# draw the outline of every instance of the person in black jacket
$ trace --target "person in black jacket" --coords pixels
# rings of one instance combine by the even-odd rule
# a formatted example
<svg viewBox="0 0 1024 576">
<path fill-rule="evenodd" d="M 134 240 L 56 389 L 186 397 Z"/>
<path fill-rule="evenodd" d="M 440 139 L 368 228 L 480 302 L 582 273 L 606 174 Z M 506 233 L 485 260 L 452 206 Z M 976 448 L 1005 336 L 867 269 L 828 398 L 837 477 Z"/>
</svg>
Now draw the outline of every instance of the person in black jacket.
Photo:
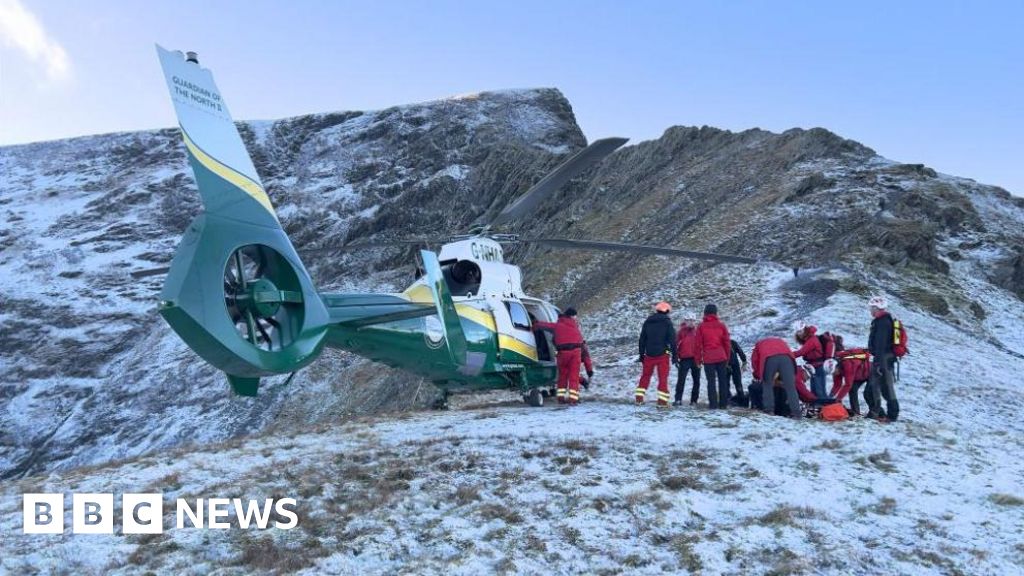
<svg viewBox="0 0 1024 576">
<path fill-rule="evenodd" d="M 675 344 L 675 330 L 670 317 L 671 307 L 667 302 L 659 302 L 655 307 L 655 312 L 645 320 L 639 338 L 639 360 L 643 366 L 641 377 L 635 392 L 635 402 L 642 405 L 653 373 L 656 368 L 658 375 L 658 407 L 667 407 L 669 403 L 669 391 L 668 382 L 670 358 L 674 364 L 677 360 Z"/>
<path fill-rule="evenodd" d="M 736 404 L 743 406 L 750 402 L 745 398 L 744 389 L 742 383 L 742 372 L 745 371 L 747 364 L 747 357 L 739 345 L 735 340 L 730 340 L 731 350 L 727 371 L 736 389 L 736 396 L 732 398 Z"/>
<path fill-rule="evenodd" d="M 868 348 L 872 358 L 872 369 L 866 392 L 869 396 L 868 418 L 883 419 L 881 408 L 882 397 L 886 400 L 886 418 L 890 421 L 898 420 L 899 406 L 894 387 L 894 373 L 895 355 L 893 351 L 894 337 L 894 323 L 892 317 L 886 309 L 887 303 L 885 297 L 877 296 L 871 299 L 869 306 L 873 318 L 868 339 Z"/>
</svg>

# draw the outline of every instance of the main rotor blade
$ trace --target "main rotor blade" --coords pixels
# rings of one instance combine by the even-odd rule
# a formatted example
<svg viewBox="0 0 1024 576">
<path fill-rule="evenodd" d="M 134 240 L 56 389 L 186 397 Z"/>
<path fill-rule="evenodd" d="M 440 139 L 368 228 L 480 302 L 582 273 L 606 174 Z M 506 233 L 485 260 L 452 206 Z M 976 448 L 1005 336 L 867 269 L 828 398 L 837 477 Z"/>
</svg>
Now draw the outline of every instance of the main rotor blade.
<svg viewBox="0 0 1024 576">
<path fill-rule="evenodd" d="M 534 185 L 514 203 L 507 207 L 489 224 L 494 226 L 521 218 L 536 208 L 540 203 L 570 180 L 620 147 L 629 140 L 625 138 L 613 137 L 595 141 L 566 160 Z"/>
<path fill-rule="evenodd" d="M 520 238 L 519 242 L 539 244 L 557 248 L 599 251 L 610 251 L 627 252 L 651 255 L 675 256 L 679 257 L 724 262 L 750 264 L 756 263 L 757 259 L 733 255 L 684 250 L 665 247 L 637 244 L 555 238 Z"/>
</svg>

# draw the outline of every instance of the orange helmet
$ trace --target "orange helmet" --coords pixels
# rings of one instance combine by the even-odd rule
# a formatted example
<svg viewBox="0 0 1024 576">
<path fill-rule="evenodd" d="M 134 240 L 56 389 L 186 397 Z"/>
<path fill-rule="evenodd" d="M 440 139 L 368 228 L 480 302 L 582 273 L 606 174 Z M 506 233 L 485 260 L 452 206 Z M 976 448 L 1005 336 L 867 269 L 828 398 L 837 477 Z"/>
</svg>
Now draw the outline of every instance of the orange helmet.
<svg viewBox="0 0 1024 576">
<path fill-rule="evenodd" d="M 655 311 L 658 312 L 667 313 L 671 312 L 671 305 L 664 301 L 655 304 Z"/>
</svg>

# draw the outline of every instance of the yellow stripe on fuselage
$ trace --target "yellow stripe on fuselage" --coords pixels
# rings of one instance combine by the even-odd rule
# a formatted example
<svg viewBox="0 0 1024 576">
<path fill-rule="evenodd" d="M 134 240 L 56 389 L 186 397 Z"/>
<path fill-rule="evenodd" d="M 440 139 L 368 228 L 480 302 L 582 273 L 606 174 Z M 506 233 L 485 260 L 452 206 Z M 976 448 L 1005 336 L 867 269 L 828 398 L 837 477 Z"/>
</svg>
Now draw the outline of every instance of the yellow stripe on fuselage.
<svg viewBox="0 0 1024 576">
<path fill-rule="evenodd" d="M 499 334 L 499 348 L 512 351 L 517 353 L 532 360 L 537 361 L 538 357 L 536 347 L 520 341 L 510 336 Z"/>
<path fill-rule="evenodd" d="M 461 317 L 483 326 L 492 332 L 497 333 L 497 326 L 492 314 L 465 304 L 456 303 L 456 312 Z M 498 333 L 498 348 L 512 351 L 534 361 L 538 360 L 537 348 L 507 335 Z M 433 297 L 429 286 L 418 284 L 406 290 L 403 295 L 411 301 L 416 302 L 432 302 Z"/>
<path fill-rule="evenodd" d="M 456 303 L 455 305 L 457 314 L 461 317 L 472 321 L 485 327 L 492 332 L 497 332 L 496 324 L 493 317 L 490 313 L 465 304 Z M 413 302 L 433 302 L 432 292 L 428 286 L 419 284 L 405 291 L 403 295 Z"/>
<path fill-rule="evenodd" d="M 276 220 L 276 215 L 268 196 L 262 186 L 248 177 L 207 154 L 192 141 L 186 132 L 182 129 L 183 138 L 188 150 L 197 161 L 209 170 L 237 187 L 248 194 L 263 206 Z"/>
</svg>

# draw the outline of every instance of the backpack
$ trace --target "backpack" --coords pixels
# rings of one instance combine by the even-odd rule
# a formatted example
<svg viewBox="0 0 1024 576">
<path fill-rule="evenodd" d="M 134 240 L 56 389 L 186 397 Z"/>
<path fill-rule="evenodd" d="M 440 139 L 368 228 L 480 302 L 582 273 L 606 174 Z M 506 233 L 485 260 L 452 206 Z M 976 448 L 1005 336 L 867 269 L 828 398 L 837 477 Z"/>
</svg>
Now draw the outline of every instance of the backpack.
<svg viewBox="0 0 1024 576">
<path fill-rule="evenodd" d="M 827 421 L 839 421 L 847 419 L 849 415 L 845 407 L 841 403 L 837 402 L 823 406 L 820 411 L 820 419 Z"/>
<path fill-rule="evenodd" d="M 835 352 L 835 338 L 830 332 L 826 332 L 817 336 L 821 345 L 823 353 L 822 360 L 826 360 L 834 358 Z"/>
<path fill-rule="evenodd" d="M 841 364 L 845 362 L 858 362 L 854 376 L 854 382 L 868 380 L 870 376 L 870 354 L 868 350 L 864 348 L 851 348 L 853 349 L 844 350 L 836 353 L 836 357 Z"/>
<path fill-rule="evenodd" d="M 893 323 L 894 332 L 893 335 L 893 352 L 897 359 L 905 356 L 909 353 L 908 346 L 908 334 L 905 327 L 901 321 L 894 318 Z"/>
</svg>

